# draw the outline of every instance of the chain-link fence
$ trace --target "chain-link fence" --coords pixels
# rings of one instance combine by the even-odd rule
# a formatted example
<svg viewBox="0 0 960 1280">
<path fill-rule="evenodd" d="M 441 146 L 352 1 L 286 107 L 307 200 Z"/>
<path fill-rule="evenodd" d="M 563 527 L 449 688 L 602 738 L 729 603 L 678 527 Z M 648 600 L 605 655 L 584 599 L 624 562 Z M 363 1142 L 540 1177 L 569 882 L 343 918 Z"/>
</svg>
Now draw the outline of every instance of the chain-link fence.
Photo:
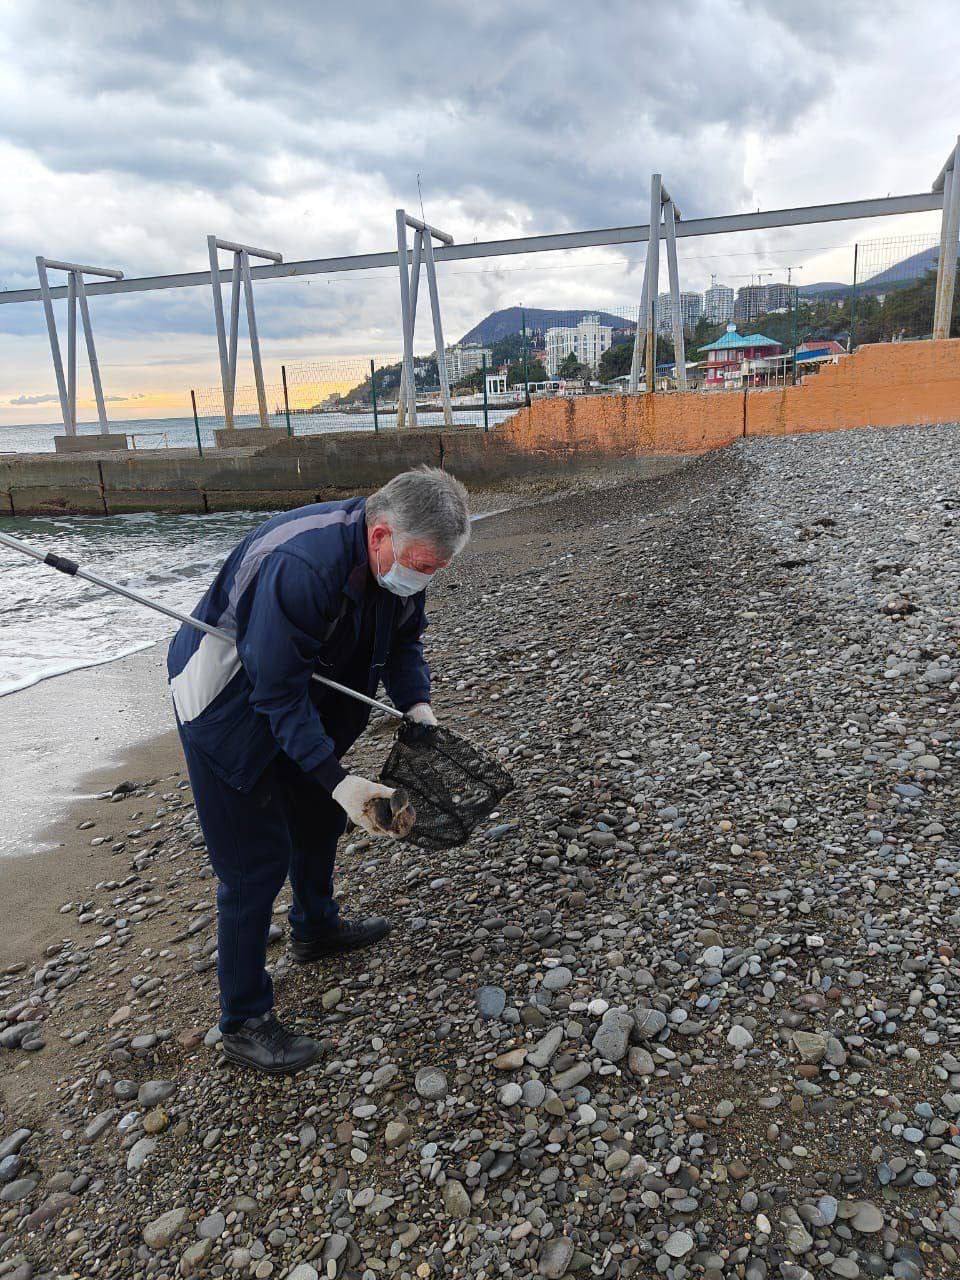
<svg viewBox="0 0 960 1280">
<path fill-rule="evenodd" d="M 932 337 L 939 253 L 939 236 L 927 235 L 873 240 L 857 244 L 852 328 L 854 344 L 899 341 Z M 960 316 L 960 291 L 955 291 L 951 332 L 955 332 Z"/>
</svg>

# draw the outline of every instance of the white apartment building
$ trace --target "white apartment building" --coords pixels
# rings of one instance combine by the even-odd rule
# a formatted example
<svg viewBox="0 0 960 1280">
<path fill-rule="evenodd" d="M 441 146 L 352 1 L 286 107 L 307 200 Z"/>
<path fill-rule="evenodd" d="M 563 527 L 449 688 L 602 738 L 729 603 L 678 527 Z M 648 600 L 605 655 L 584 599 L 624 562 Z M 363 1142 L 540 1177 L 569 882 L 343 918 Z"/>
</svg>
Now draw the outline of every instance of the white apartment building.
<svg viewBox="0 0 960 1280">
<path fill-rule="evenodd" d="M 445 352 L 448 377 L 451 384 L 458 382 L 476 370 L 481 368 L 485 356 L 488 368 L 492 367 L 492 350 L 474 343 L 461 343 L 446 347 Z"/>
<path fill-rule="evenodd" d="M 704 304 L 706 319 L 713 324 L 727 323 L 732 319 L 734 308 L 734 289 L 721 285 L 713 285 L 704 293 Z"/>
<path fill-rule="evenodd" d="M 598 315 L 584 315 L 575 327 L 549 327 L 545 333 L 546 367 L 549 379 L 556 378 L 560 365 L 571 352 L 578 361 L 596 371 L 602 354 L 612 345 L 612 327 L 601 324 Z"/>
<path fill-rule="evenodd" d="M 682 325 L 686 332 L 692 331 L 703 312 L 704 302 L 702 294 L 691 292 L 680 292 L 680 302 Z M 656 320 L 656 327 L 659 334 L 668 335 L 672 333 L 673 317 L 672 301 L 670 292 L 658 294 Z"/>
</svg>

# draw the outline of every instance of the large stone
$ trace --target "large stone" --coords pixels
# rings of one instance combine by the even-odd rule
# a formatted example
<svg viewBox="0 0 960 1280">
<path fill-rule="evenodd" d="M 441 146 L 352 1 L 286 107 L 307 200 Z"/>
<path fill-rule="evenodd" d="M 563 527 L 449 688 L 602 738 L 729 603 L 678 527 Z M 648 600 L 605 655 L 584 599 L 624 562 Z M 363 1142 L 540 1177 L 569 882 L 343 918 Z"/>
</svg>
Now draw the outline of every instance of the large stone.
<svg viewBox="0 0 960 1280">
<path fill-rule="evenodd" d="M 449 1216 L 460 1219 L 468 1217 L 472 1207 L 469 1195 L 461 1183 L 453 1178 L 445 1183 L 443 1190 L 443 1201 L 445 1210 Z"/>
<path fill-rule="evenodd" d="M 678 1259 L 682 1258 L 693 1249 L 695 1242 L 693 1237 L 688 1231 L 680 1230 L 672 1233 L 665 1242 L 664 1249 L 671 1258 Z"/>
<path fill-rule="evenodd" d="M 143 1229 L 143 1238 L 146 1245 L 151 1248 L 157 1250 L 165 1248 L 184 1230 L 189 1212 L 187 1208 L 177 1207 L 166 1212 L 146 1225 Z"/>
<path fill-rule="evenodd" d="M 506 993 L 502 987 L 488 985 L 480 988 L 477 994 L 477 1006 L 481 1017 L 492 1020 L 500 1017 L 506 1005 Z"/>
<path fill-rule="evenodd" d="M 633 1034 L 635 1038 L 643 1040 L 656 1038 L 667 1024 L 667 1017 L 662 1011 L 650 1008 L 638 1008 L 635 1012 Z"/>
<path fill-rule="evenodd" d="M 601 1024 L 592 1041 L 593 1048 L 602 1057 L 611 1062 L 618 1062 L 626 1055 L 630 1036 L 634 1026 L 634 1019 L 629 1013 L 609 1009 L 604 1015 Z"/>
<path fill-rule="evenodd" d="M 792 1040 L 802 1060 L 807 1063 L 814 1065 L 820 1063 L 826 1055 L 828 1045 L 827 1036 L 799 1030 L 793 1033 Z"/>
<path fill-rule="evenodd" d="M 541 1251 L 539 1261 L 539 1274 L 549 1280 L 559 1280 L 568 1270 L 574 1254 L 574 1241 L 569 1237 L 561 1235 L 553 1237 L 546 1242 Z"/>
<path fill-rule="evenodd" d="M 429 1066 L 421 1068 L 416 1074 L 415 1083 L 416 1092 L 424 1099 L 430 1101 L 437 1101 L 445 1097 L 448 1091 L 448 1085 L 446 1077 L 443 1071 L 435 1067 Z"/>
<path fill-rule="evenodd" d="M 189 1246 L 182 1255 L 180 1261 L 180 1270 L 183 1277 L 191 1277 L 204 1274 L 206 1270 L 206 1263 L 213 1249 L 213 1242 L 209 1239 L 199 1239 Z"/>
</svg>

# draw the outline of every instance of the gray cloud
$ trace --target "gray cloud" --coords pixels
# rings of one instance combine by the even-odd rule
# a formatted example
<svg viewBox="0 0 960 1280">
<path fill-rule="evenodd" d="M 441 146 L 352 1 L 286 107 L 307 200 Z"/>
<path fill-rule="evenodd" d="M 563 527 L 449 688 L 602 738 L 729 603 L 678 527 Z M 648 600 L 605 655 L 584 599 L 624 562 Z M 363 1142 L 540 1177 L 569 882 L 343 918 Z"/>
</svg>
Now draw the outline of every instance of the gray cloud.
<svg viewBox="0 0 960 1280">
<path fill-rule="evenodd" d="M 938 168 L 957 122 L 940 125 L 936 111 L 952 87 L 949 56 L 919 77 L 909 58 L 935 35 L 945 55 L 956 42 L 945 2 L 910 10 L 902 0 L 883 6 L 883 23 L 867 0 L 809 0 L 800 8 L 768 0 L 678 0 L 669 7 L 617 0 L 590 9 L 543 0 L 410 0 L 367 0 L 353 7 L 309 0 L 145 3 L 132 0 L 8 0 L 0 17 L 0 164 L 17 178 L 0 191 L 0 288 L 34 287 L 36 252 L 121 267 L 130 275 L 204 268 L 204 237 L 210 231 L 282 250 L 286 259 L 389 248 L 396 205 L 418 210 L 417 173 L 421 173 L 428 216 L 463 240 L 646 221 L 650 170 L 660 169 L 687 217 L 925 186 L 907 173 Z M 558 255 L 440 269 L 446 336 L 456 338 L 488 309 L 511 304 L 612 306 L 636 302 L 642 249 L 581 256 L 576 272 Z M 266 358 L 301 349 L 395 351 L 400 343 L 395 274 L 258 284 L 257 303 Z M 91 300 L 105 380 L 129 364 L 166 371 L 185 360 L 216 367 L 209 290 L 185 290 Z M 758 237 L 747 248 L 681 242 L 696 288 L 718 269 L 737 285 L 773 255 L 804 240 L 798 232 Z M 40 307 L 0 307 L 4 348 L 47 360 Z M 826 227 L 804 242 L 827 247 L 850 233 Z"/>
<path fill-rule="evenodd" d="M 58 403 L 58 396 L 55 394 L 44 394 L 23 394 L 11 398 L 9 403 L 13 405 L 35 405 L 51 403 Z"/>
</svg>

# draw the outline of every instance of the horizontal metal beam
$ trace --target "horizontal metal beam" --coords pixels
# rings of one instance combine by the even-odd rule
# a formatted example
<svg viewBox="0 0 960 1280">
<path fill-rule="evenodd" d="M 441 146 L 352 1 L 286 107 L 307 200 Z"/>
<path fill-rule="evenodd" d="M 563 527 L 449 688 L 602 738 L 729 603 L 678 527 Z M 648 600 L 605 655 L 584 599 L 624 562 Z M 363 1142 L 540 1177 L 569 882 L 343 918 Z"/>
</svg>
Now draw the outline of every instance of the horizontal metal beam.
<svg viewBox="0 0 960 1280">
<path fill-rule="evenodd" d="M 119 280 L 123 279 L 124 274 L 121 270 L 100 268 L 45 258 L 38 257 L 37 261 L 42 263 L 48 269 L 70 272 L 76 272 L 86 275 L 94 275 Z"/>
<path fill-rule="evenodd" d="M 407 226 L 415 230 L 430 234 L 431 237 L 438 240 L 447 245 L 453 245 L 455 240 L 453 236 L 409 215 L 404 212 L 404 218 Z"/>
<path fill-rule="evenodd" d="M 926 192 L 908 195 L 689 220 L 677 223 L 677 238 L 682 238 L 907 214 L 942 209 L 942 193 Z M 634 226 L 554 234 L 438 247 L 434 256 L 439 263 L 520 254 L 641 243 L 649 241 L 649 225 Z M 251 268 L 253 279 L 277 279 L 399 266 L 398 252 L 388 252 L 299 261 Z M 206 286 L 212 284 L 210 270 L 178 274 L 127 279 L 87 285 L 88 296 Z M 39 288 L 0 292 L 0 305 L 41 300 Z M 66 297 L 65 286 L 50 290 L 54 298 Z M 221 282 L 226 283 L 232 278 L 230 268 L 220 271 Z"/>
<path fill-rule="evenodd" d="M 266 259 L 278 263 L 282 262 L 282 254 L 253 247 L 246 245 L 220 239 L 214 236 L 208 236 L 208 242 L 212 240 L 217 248 L 226 251 L 237 253 L 245 253 L 249 256 Z"/>
</svg>

